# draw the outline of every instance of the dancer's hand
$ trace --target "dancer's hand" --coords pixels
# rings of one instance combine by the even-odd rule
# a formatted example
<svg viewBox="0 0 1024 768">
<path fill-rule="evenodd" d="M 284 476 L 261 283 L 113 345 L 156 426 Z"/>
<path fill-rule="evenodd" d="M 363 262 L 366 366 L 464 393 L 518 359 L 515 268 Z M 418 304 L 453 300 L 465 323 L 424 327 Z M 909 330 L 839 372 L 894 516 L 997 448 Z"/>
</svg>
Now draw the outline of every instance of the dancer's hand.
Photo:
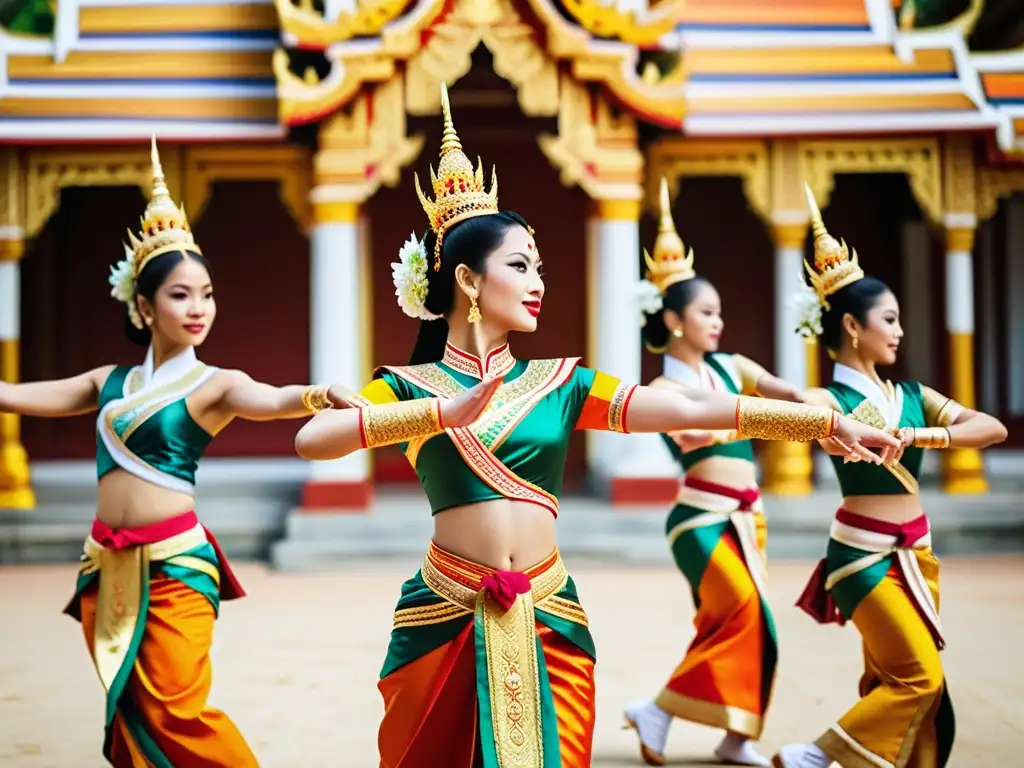
<svg viewBox="0 0 1024 768">
<path fill-rule="evenodd" d="M 350 408 L 357 408 L 367 403 L 365 400 L 351 390 L 339 384 L 334 384 L 329 387 L 327 394 L 327 398 L 331 403 L 333 408 L 339 409 Z"/>
<path fill-rule="evenodd" d="M 900 461 L 906 448 L 912 446 L 915 438 L 915 432 L 913 428 L 898 428 L 893 431 L 898 440 L 899 439 L 901 443 L 900 447 L 894 457 L 893 462 Z"/>
<path fill-rule="evenodd" d="M 671 438 L 679 447 L 684 454 L 713 444 L 713 436 L 711 432 L 706 430 L 685 430 L 669 434 Z"/>
<path fill-rule="evenodd" d="M 857 421 L 847 416 L 839 416 L 832 439 L 847 448 L 851 461 L 863 460 L 876 464 L 891 464 L 895 455 L 901 447 L 901 441 L 891 434 Z M 879 447 L 883 449 L 880 455 L 871 451 L 868 447 Z"/>
<path fill-rule="evenodd" d="M 443 428 L 451 428 L 468 426 L 478 420 L 484 412 L 498 388 L 503 382 L 504 376 L 483 381 L 454 398 L 442 401 L 440 408 L 441 424 Z"/>
</svg>

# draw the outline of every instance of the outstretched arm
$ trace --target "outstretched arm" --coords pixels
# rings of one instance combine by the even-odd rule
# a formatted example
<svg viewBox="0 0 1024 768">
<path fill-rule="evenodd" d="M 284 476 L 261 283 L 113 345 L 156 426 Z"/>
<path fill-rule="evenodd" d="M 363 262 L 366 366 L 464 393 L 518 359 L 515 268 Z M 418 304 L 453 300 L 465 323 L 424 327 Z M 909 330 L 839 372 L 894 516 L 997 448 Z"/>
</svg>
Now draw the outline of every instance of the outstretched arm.
<svg viewBox="0 0 1024 768">
<path fill-rule="evenodd" d="M 735 395 L 703 390 L 689 390 L 685 394 L 639 386 L 630 397 L 626 419 L 630 432 L 674 432 L 686 429 L 700 429 L 709 430 L 736 429 L 741 436 L 773 440 L 806 441 L 836 437 L 863 459 L 877 463 L 890 457 L 899 447 L 899 441 L 890 435 L 847 418 L 830 408 Z M 884 447 L 885 452 L 881 458 L 867 450 L 866 446 Z"/>
<path fill-rule="evenodd" d="M 462 427 L 473 423 L 482 415 L 502 380 L 496 378 L 480 383 L 452 399 L 428 398 L 400 401 L 384 381 L 377 379 L 364 389 L 359 398 L 368 404 L 344 410 L 326 410 L 319 413 L 299 430 L 295 440 L 296 453 L 301 457 L 310 460 L 328 460 L 342 457 L 361 449 L 398 444 L 438 434 L 446 428 Z"/>
<path fill-rule="evenodd" d="M 243 371 L 231 370 L 222 372 L 224 389 L 219 405 L 225 418 L 241 418 L 253 421 L 266 421 L 307 417 L 316 409 L 325 407 L 344 408 L 349 407 L 354 403 L 355 395 L 340 385 L 335 385 L 329 388 L 304 385 L 275 386 L 256 381 Z"/>
<path fill-rule="evenodd" d="M 104 382 L 115 366 L 104 366 L 67 379 L 13 384 L 0 381 L 0 412 L 11 412 L 24 415 L 44 417 L 67 417 L 95 411 L 98 407 L 99 394 Z"/>
</svg>

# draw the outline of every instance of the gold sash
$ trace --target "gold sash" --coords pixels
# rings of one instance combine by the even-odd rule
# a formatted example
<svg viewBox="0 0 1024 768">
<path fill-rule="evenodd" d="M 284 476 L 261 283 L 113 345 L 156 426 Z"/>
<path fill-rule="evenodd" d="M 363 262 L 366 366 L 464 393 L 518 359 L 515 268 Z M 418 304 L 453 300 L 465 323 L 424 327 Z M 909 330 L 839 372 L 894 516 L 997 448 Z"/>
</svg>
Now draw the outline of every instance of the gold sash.
<svg viewBox="0 0 1024 768">
<path fill-rule="evenodd" d="M 150 563 L 160 561 L 184 566 L 207 574 L 219 585 L 220 575 L 218 569 L 205 560 L 182 554 L 207 542 L 205 531 L 198 523 L 194 528 L 159 542 L 115 550 L 104 547 L 90 535 L 85 541 L 81 570 L 82 575 L 98 572 L 97 612 L 94 633 L 94 663 L 105 690 L 109 691 L 129 654 L 142 611 L 144 589 L 148 587 Z"/>
</svg>

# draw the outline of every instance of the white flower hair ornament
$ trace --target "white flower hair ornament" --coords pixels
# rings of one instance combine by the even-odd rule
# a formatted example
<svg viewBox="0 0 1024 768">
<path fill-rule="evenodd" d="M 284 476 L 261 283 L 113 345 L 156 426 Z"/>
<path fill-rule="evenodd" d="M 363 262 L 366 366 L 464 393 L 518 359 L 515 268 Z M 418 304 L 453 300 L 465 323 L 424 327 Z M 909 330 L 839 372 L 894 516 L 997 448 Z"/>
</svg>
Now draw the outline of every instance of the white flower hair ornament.
<svg viewBox="0 0 1024 768">
<path fill-rule="evenodd" d="M 791 308 L 796 310 L 797 318 L 797 326 L 795 330 L 799 335 L 809 339 L 822 335 L 822 305 L 817 291 L 805 281 L 802 274 L 798 276 L 799 287 L 796 293 L 792 295 L 787 305 Z"/>
<path fill-rule="evenodd" d="M 133 251 L 125 244 L 125 259 L 110 267 L 110 273 L 108 281 L 112 287 L 110 295 L 115 299 L 127 305 L 130 320 L 135 327 L 141 330 L 145 326 L 138 310 L 135 298 L 135 284 L 133 258 Z"/>
<path fill-rule="evenodd" d="M 399 262 L 391 264 L 398 303 L 403 312 L 411 318 L 425 320 L 434 320 L 441 317 L 430 312 L 425 307 L 429 289 L 428 276 L 428 265 L 423 244 L 413 232 L 399 251 Z"/>
<path fill-rule="evenodd" d="M 644 279 L 639 281 L 636 287 L 636 298 L 641 314 L 641 327 L 646 326 L 646 316 L 650 314 L 655 314 L 663 309 L 663 299 L 660 289 L 650 280 Z"/>
</svg>

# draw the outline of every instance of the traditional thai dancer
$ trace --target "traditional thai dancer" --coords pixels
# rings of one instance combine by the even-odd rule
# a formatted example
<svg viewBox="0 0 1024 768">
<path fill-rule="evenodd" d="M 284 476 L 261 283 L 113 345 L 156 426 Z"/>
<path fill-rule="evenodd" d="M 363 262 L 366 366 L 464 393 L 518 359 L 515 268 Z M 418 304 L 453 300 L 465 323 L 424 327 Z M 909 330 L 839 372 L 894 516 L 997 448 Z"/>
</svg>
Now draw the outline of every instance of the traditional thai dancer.
<svg viewBox="0 0 1024 768">
<path fill-rule="evenodd" d="M 153 190 L 138 237 L 129 232 L 132 247 L 125 246 L 126 258 L 111 270 L 112 295 L 127 305 L 126 328 L 130 340 L 149 348 L 140 366 L 104 366 L 69 379 L 11 385 L 0 382 L 0 411 L 55 418 L 100 410 L 97 422 L 97 516 L 87 537 L 76 592 L 65 612 L 79 620 L 106 694 L 104 754 L 112 765 L 173 767 L 254 766 L 258 763 L 235 724 L 224 713 L 206 706 L 211 684 L 210 646 L 220 602 L 245 595 L 212 535 L 195 517 L 193 496 L 197 466 L 209 442 L 236 417 L 259 421 L 302 417 L 331 403 L 335 395 L 324 387 L 270 386 L 236 370 L 221 370 L 197 361 L 195 350 L 207 337 L 216 313 L 210 274 L 184 214 L 171 200 L 153 139 Z"/>
<path fill-rule="evenodd" d="M 925 448 L 982 448 L 1006 439 L 1006 429 L 996 418 L 962 406 L 920 382 L 883 382 L 875 366 L 894 364 L 903 333 L 898 302 L 886 284 L 862 271 L 856 254 L 828 234 L 809 189 L 816 262 L 803 301 L 802 334 L 819 336 L 836 361 L 830 386 L 810 391 L 808 398 L 858 420 L 895 433 L 901 441 L 900 460 L 885 467 L 846 462 L 834 454 L 833 461 L 844 499 L 833 521 L 827 551 L 798 604 L 821 623 L 852 621 L 863 638 L 864 672 L 860 681 L 861 699 L 814 743 L 784 746 L 772 761 L 779 768 L 825 768 L 835 762 L 846 768 L 942 768 L 949 759 L 954 733 L 953 711 L 939 653 L 945 645 L 939 615 L 939 563 L 932 551 L 928 520 L 921 506 L 917 480 Z M 822 444 L 833 454 L 842 451 L 833 439 Z"/>
<path fill-rule="evenodd" d="M 410 365 L 384 367 L 361 393 L 367 404 L 357 410 L 318 413 L 296 436 L 296 450 L 306 458 L 326 461 L 362 449 L 398 443 L 417 472 L 435 516 L 434 535 L 421 570 L 403 586 L 379 686 L 386 708 L 378 739 L 383 768 L 535 766 L 582 768 L 590 765 L 594 720 L 594 646 L 577 593 L 556 548 L 555 520 L 569 438 L 574 429 L 657 432 L 735 427 L 748 436 L 810 440 L 831 432 L 845 441 L 896 447 L 895 438 L 838 416 L 831 409 L 703 392 L 692 395 L 630 386 L 606 374 L 580 367 L 578 359 L 517 360 L 507 346 L 509 332 L 534 332 L 545 293 L 539 252 L 532 230 L 518 214 L 498 210 L 496 181 L 485 191 L 482 164 L 474 172 L 452 124 L 446 89 L 442 88 L 444 129 L 438 173 L 431 172 L 435 199 L 418 192 L 432 227 L 420 244 L 414 236 L 403 247 L 394 270 L 399 304 L 408 315 L 423 320 Z M 859 443 L 854 450 L 878 459 Z"/>
<path fill-rule="evenodd" d="M 764 555 L 766 524 L 758 488 L 751 442 L 733 430 L 687 431 L 661 435 L 686 474 L 675 505 L 666 522 L 666 532 L 675 561 L 690 585 L 697 609 L 694 640 L 657 698 L 633 703 L 625 711 L 626 724 L 637 731 L 642 759 L 649 765 L 664 765 L 667 737 L 673 716 L 727 731 L 714 755 L 733 764 L 769 766 L 751 743 L 761 735 L 776 673 L 777 642 L 772 615 L 765 592 L 766 566 Z M 742 355 L 718 352 L 723 326 L 721 300 L 713 285 L 694 271 L 694 251 L 687 252 L 672 220 L 667 183 L 662 179 L 660 191 L 660 221 L 653 257 L 645 253 L 648 270 L 641 287 L 644 308 L 643 331 L 648 350 L 665 354 L 663 375 L 650 386 L 683 393 L 696 389 L 802 401 L 802 392 Z"/>
</svg>

